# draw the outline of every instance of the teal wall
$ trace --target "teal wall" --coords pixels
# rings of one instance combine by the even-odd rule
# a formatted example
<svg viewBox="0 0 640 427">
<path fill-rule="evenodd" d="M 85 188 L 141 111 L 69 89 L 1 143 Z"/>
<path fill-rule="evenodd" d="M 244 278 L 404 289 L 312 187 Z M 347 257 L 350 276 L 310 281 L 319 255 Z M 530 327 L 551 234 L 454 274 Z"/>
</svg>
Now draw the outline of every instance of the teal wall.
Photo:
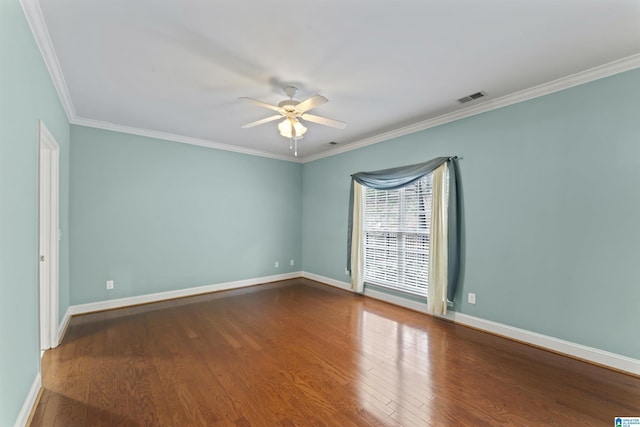
<svg viewBox="0 0 640 427">
<path fill-rule="evenodd" d="M 13 425 L 39 370 L 38 305 L 38 119 L 42 119 L 60 145 L 60 224 L 62 232 L 60 251 L 60 310 L 63 315 L 69 304 L 68 210 L 69 160 L 69 128 L 68 121 L 21 8 L 18 0 L 0 0 L 0 306 L 0 427 Z"/>
<path fill-rule="evenodd" d="M 437 156 L 459 155 L 463 190 L 465 239 L 463 282 L 459 290 L 455 309 L 460 312 L 623 355 L 640 359 L 640 341 L 638 337 L 640 292 L 638 262 L 640 258 L 640 117 L 640 69 L 625 73 L 353 151 L 305 164 L 303 172 L 303 270 L 345 282 L 347 209 L 350 174 L 422 162 Z M 467 292 L 477 293 L 477 305 L 466 304 Z"/>
<path fill-rule="evenodd" d="M 288 162 L 79 126 L 72 126 L 70 219 L 73 225 L 71 232 L 71 304 L 79 304 L 299 271 L 301 263 L 301 215 L 302 164 Z M 107 292 L 104 282 L 109 279 L 115 280 L 115 289 Z M 295 266 L 290 266 L 289 259 L 295 259 Z M 279 260 L 279 269 L 273 266 Z"/>
<path fill-rule="evenodd" d="M 37 120 L 42 119 L 60 144 L 60 318 L 71 305 L 280 274 L 300 270 L 344 281 L 346 229 L 349 174 L 409 164 L 444 155 L 459 155 L 464 199 L 464 242 L 463 279 L 454 310 L 640 360 L 637 310 L 640 297 L 636 260 L 640 258 L 640 191 L 640 119 L 636 100 L 640 98 L 640 69 L 304 165 L 84 127 L 70 126 L 17 0 L 0 0 L 0 287 L 0 425 L 13 425 L 39 369 L 38 328 L 38 171 Z M 466 292 L 477 293 L 477 305 L 466 304 Z M 105 291 L 105 280 L 115 279 L 115 291 Z"/>
</svg>

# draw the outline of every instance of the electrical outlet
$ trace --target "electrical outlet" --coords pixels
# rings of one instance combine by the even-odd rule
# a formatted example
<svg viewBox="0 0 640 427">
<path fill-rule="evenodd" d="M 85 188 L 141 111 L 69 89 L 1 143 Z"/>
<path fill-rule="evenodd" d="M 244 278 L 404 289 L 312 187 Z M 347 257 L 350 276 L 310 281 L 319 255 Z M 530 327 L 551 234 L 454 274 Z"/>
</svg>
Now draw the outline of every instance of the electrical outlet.
<svg viewBox="0 0 640 427">
<path fill-rule="evenodd" d="M 349 275 L 350 273 L 347 267 L 345 267 L 345 275 Z"/>
<path fill-rule="evenodd" d="M 276 268 L 279 268 L 279 263 L 277 260 L 274 264 L 275 269 Z"/>
<path fill-rule="evenodd" d="M 474 293 L 468 293 L 468 303 L 471 304 L 475 304 L 476 302 L 476 294 Z"/>
<path fill-rule="evenodd" d="M 294 263 L 294 259 L 291 259 L 290 261 L 290 265 L 293 266 L 294 266 L 295 262 Z"/>
<path fill-rule="evenodd" d="M 106 281 L 106 289 L 109 290 L 113 290 L 114 288 L 114 282 L 113 280 L 110 280 Z"/>
</svg>

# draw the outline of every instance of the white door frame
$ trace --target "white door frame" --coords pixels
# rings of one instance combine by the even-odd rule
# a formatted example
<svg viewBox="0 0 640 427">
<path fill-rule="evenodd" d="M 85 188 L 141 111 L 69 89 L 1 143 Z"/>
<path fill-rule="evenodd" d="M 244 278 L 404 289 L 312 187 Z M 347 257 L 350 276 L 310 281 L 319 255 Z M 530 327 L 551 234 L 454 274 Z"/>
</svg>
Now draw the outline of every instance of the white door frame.
<svg viewBox="0 0 640 427">
<path fill-rule="evenodd" d="M 44 350 L 56 347 L 58 343 L 58 315 L 59 285 L 58 281 L 59 265 L 59 146 L 53 136 L 40 119 L 38 132 L 39 148 L 39 298 L 40 349 Z"/>
</svg>

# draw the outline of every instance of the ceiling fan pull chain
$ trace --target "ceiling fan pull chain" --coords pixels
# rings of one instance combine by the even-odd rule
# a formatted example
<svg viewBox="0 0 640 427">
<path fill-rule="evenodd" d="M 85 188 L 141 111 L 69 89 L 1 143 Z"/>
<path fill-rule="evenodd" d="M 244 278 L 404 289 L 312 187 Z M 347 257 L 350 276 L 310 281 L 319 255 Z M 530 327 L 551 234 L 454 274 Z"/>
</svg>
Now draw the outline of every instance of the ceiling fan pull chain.
<svg viewBox="0 0 640 427">
<path fill-rule="evenodd" d="M 298 137 L 294 138 L 295 149 L 294 154 L 297 158 L 297 146 L 298 138 L 296 138 Z"/>
</svg>

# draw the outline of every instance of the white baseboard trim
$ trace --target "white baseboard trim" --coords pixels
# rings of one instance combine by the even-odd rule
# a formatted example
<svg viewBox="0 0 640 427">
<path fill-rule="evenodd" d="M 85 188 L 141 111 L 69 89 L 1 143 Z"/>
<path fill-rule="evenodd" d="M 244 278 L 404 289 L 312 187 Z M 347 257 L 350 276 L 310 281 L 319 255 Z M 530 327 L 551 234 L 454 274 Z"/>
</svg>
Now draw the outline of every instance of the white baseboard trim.
<svg viewBox="0 0 640 427">
<path fill-rule="evenodd" d="M 640 376 L 640 360 L 635 359 L 598 349 L 537 333 L 465 314 L 457 312 L 450 312 L 444 317 L 456 323 L 522 342 L 568 356 L 629 373 Z"/>
<path fill-rule="evenodd" d="M 234 281 L 176 290 L 143 295 L 70 306 L 64 317 L 106 310 L 121 308 L 134 305 L 144 304 L 172 299 L 192 296 L 219 291 L 241 288 L 278 281 L 291 279 L 301 277 L 301 272 L 291 272 L 277 275 Z"/>
<path fill-rule="evenodd" d="M 41 379 L 41 374 L 42 373 L 38 372 L 30 389 L 19 414 L 15 422 L 14 427 L 22 427 L 26 426 L 30 415 L 33 408 L 35 404 L 42 384 Z"/>
<path fill-rule="evenodd" d="M 372 289 L 365 289 L 364 295 L 379 300 L 397 305 L 417 311 L 425 314 L 429 314 L 427 310 L 427 304 L 420 302 L 411 300 Z"/>
<path fill-rule="evenodd" d="M 66 311 L 64 316 L 61 322 L 60 322 L 57 334 L 56 346 L 60 344 L 62 342 L 72 315 L 71 312 L 71 307 L 69 307 Z"/>
<path fill-rule="evenodd" d="M 597 349 L 492 321 L 461 313 L 450 311 L 444 318 L 459 324 L 475 328 L 492 334 L 501 336 L 582 360 L 640 376 L 640 360 Z M 106 301 L 70 306 L 61 323 L 58 334 L 61 340 L 71 316 L 93 312 L 161 301 L 169 299 L 192 296 L 205 293 L 234 289 L 301 277 L 312 280 L 344 290 L 351 291 L 351 283 L 307 272 L 303 271 L 277 275 L 216 284 Z M 425 303 L 409 300 L 372 289 L 365 289 L 365 296 L 394 304 L 427 314 L 427 307 Z"/>
<path fill-rule="evenodd" d="M 316 281 L 325 284 L 333 286 L 344 290 L 351 291 L 351 285 L 349 282 L 345 282 L 318 275 L 312 273 L 301 271 L 301 277 Z"/>
<path fill-rule="evenodd" d="M 475 328 L 479 330 L 565 355 L 571 357 L 625 372 L 640 376 L 640 360 L 575 343 L 518 328 L 492 321 L 457 312 L 450 311 L 443 318 L 459 324 Z M 365 289 L 366 296 L 428 314 L 426 303 L 416 302 L 375 290 Z M 350 291 L 350 284 L 311 273 L 302 272 L 302 277 Z"/>
</svg>

